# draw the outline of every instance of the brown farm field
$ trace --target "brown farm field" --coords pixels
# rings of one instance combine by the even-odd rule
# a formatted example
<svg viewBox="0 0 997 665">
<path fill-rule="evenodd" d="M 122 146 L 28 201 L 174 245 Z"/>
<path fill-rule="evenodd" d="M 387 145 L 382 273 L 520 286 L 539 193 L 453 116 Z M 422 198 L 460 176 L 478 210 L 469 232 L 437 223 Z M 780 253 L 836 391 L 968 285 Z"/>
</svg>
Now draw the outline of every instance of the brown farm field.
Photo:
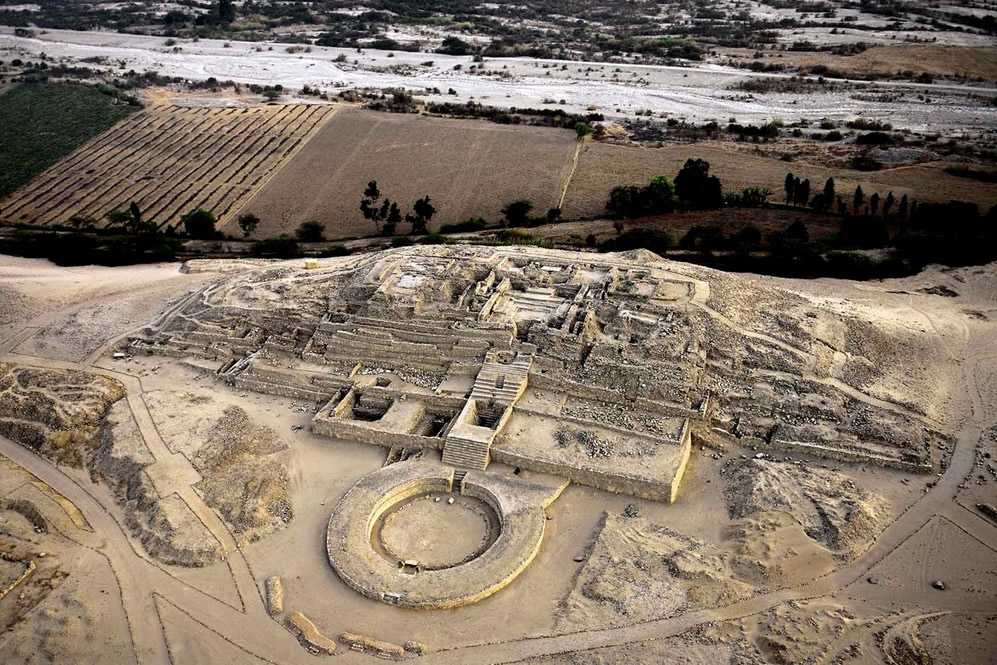
<svg viewBox="0 0 997 665">
<path fill-rule="evenodd" d="M 977 202 L 984 210 L 997 202 L 997 184 L 979 182 L 946 174 L 943 170 L 945 163 L 927 163 L 868 172 L 795 162 L 738 152 L 731 143 L 706 142 L 694 144 L 674 144 L 656 148 L 597 143 L 588 143 L 581 150 L 577 168 L 568 189 L 563 208 L 565 218 L 584 218 L 604 214 L 608 192 L 618 184 L 646 184 L 653 176 L 662 175 L 673 178 L 688 158 L 703 158 L 711 164 L 711 172 L 720 178 L 726 192 L 752 186 L 766 187 L 773 191 L 773 200 L 781 200 L 786 173 L 790 171 L 802 178 L 809 178 L 815 187 L 822 186 L 827 177 L 834 177 L 838 193 L 850 193 L 860 184 L 867 195 L 877 191 L 884 196 L 890 190 L 898 198 L 905 194 L 920 201 L 943 201 L 954 199 Z"/>
<path fill-rule="evenodd" d="M 865 172 L 813 162 L 801 153 L 794 162 L 748 151 L 748 145 L 716 141 L 647 147 L 576 140 L 573 131 L 403 114 L 381 113 L 343 106 L 290 104 L 237 108 L 155 107 L 128 118 L 66 157 L 0 204 L 0 220 L 13 223 L 64 224 L 79 216 L 101 223 L 108 213 L 138 203 L 144 218 L 163 226 L 177 226 L 183 214 L 198 207 L 213 211 L 223 232 L 239 236 L 236 217 L 251 212 L 261 219 L 256 239 L 291 233 L 304 221 L 322 222 L 329 240 L 371 236 L 376 228 L 359 213 L 358 204 L 367 181 L 377 180 L 383 195 L 398 203 L 404 215 L 418 197 L 429 195 L 437 209 L 433 227 L 477 217 L 498 223 L 503 205 L 518 199 L 531 200 L 538 215 L 562 201 L 565 220 L 602 217 L 610 190 L 620 184 L 642 184 L 658 174 L 673 178 L 688 158 L 705 158 L 728 192 L 750 186 L 768 187 L 779 202 L 787 170 L 811 180 L 815 192 L 829 175 L 847 199 L 858 184 L 869 195 L 876 192 L 923 201 L 967 200 L 987 209 L 997 201 L 997 185 L 945 174 L 946 162 L 932 162 Z"/>
<path fill-rule="evenodd" d="M 429 194 L 438 211 L 434 224 L 452 223 L 479 216 L 495 221 L 501 217 L 500 208 L 515 199 L 530 199 L 539 213 L 557 205 L 563 184 L 568 176 L 576 142 L 573 131 L 493 124 L 483 121 L 442 119 L 416 115 L 379 113 L 354 109 L 342 109 L 242 210 L 256 215 L 262 220 L 257 234 L 263 237 L 292 232 L 303 220 L 324 223 L 329 239 L 374 234 L 374 226 L 360 215 L 358 205 L 367 182 L 376 179 L 384 196 L 398 202 L 404 214 L 416 199 Z"/>
<path fill-rule="evenodd" d="M 7 221 L 41 224 L 62 224 L 74 217 L 85 217 L 100 223 L 108 212 L 127 208 L 132 201 L 139 205 L 145 219 L 161 226 L 177 225 L 182 214 L 197 207 L 212 210 L 223 222 L 277 170 L 335 111 L 335 106 L 283 105 L 246 108 L 203 108 L 161 107 L 135 114 L 76 150 L 0 204 L 0 217 Z"/>
</svg>

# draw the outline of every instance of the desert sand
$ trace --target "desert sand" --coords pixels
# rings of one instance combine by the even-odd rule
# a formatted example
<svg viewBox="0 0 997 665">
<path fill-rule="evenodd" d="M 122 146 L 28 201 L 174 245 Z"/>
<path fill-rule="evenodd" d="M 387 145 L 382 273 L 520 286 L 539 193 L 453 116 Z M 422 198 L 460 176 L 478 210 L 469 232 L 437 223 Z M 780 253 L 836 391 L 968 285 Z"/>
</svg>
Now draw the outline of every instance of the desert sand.
<svg viewBox="0 0 997 665">
<path fill-rule="evenodd" d="M 8 663 L 313 663 L 329 645 L 344 663 L 378 662 L 377 655 L 434 664 L 549 663 L 993 663 L 997 629 L 997 520 L 979 504 L 997 505 L 997 264 L 957 269 L 930 268 L 913 277 L 872 282 L 784 279 L 722 273 L 645 254 L 588 255 L 527 248 L 410 248 L 336 259 L 306 271 L 299 261 L 231 265 L 212 261 L 117 268 L 59 268 L 45 261 L 0 257 L 0 650 Z M 372 445 L 362 438 L 411 424 L 410 443 L 435 437 L 434 405 L 460 405 L 476 384 L 477 360 L 437 367 L 414 352 L 390 365 L 391 351 L 429 336 L 430 322 L 500 291 L 505 275 L 511 286 L 494 298 L 477 331 L 511 320 L 522 333 L 510 347 L 536 346 L 528 381 L 507 427 L 535 427 L 536 452 L 565 466 L 511 465 L 530 437 L 499 433 L 486 471 L 466 470 L 465 486 L 532 488 L 509 496 L 542 496 L 543 541 L 519 576 L 487 598 L 453 609 L 407 609 L 356 591 L 329 563 L 326 525 L 356 483 L 422 466 L 452 472 L 446 448 Z M 394 554 L 470 571 L 510 533 L 455 485 L 388 513 L 377 536 Z M 673 458 L 651 448 L 682 445 L 673 418 L 689 423 L 691 446 L 673 501 L 645 499 L 631 486 L 600 490 L 613 470 L 667 469 Z M 563 318 L 557 302 L 597 290 L 608 274 L 617 276 L 590 317 Z M 590 340 L 584 360 L 552 355 L 574 331 Z M 322 434 L 338 403 L 355 438 Z M 559 418 L 586 435 L 561 436 L 546 423 Z M 286 628 L 299 612 L 315 631 Z M 625 406 L 607 401 L 632 389 L 638 397 Z M 282 606 L 273 608 L 273 578 L 280 579 Z M 611 387 L 582 399 L 578 385 Z M 365 331 L 351 348 L 349 325 Z M 374 317 L 398 311 L 397 322 Z M 386 408 L 373 397 L 391 394 Z"/>
</svg>

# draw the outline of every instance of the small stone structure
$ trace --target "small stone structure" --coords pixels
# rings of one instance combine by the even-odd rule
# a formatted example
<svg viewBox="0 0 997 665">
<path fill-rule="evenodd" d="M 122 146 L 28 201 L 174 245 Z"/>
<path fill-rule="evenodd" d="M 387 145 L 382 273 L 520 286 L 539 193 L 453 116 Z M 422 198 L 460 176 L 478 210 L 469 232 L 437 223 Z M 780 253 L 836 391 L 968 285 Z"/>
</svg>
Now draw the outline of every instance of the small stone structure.
<svg viewBox="0 0 997 665">
<path fill-rule="evenodd" d="M 339 640 L 351 650 L 370 654 L 381 658 L 398 660 L 403 658 L 407 655 L 404 647 L 396 644 L 372 638 L 364 635 L 349 632 L 345 632 L 340 635 Z"/>
<path fill-rule="evenodd" d="M 277 618 L 284 613 L 284 590 L 282 582 L 280 578 L 276 576 L 270 576 L 265 581 L 265 587 L 266 603 L 268 611 L 271 617 Z"/>
<path fill-rule="evenodd" d="M 311 653 L 331 655 L 336 652 L 336 642 L 323 635 L 309 618 L 299 611 L 293 611 L 288 617 L 286 623 L 288 628 Z"/>
</svg>

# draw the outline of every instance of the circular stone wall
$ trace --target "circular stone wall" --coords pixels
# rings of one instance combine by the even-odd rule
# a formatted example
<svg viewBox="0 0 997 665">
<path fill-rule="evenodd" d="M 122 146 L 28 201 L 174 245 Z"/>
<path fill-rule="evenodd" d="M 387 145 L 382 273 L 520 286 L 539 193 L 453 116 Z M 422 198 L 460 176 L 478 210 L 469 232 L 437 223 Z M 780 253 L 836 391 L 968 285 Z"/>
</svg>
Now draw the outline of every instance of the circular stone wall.
<svg viewBox="0 0 997 665">
<path fill-rule="evenodd" d="M 453 567 L 471 561 L 481 555 L 497 538 L 499 527 L 498 518 L 490 506 L 482 501 L 469 496 L 452 496 L 448 493 L 428 493 L 407 500 L 397 505 L 382 518 L 373 535 L 375 548 L 379 547 L 388 558 L 394 561 L 416 562 L 424 570 L 436 570 Z"/>
<path fill-rule="evenodd" d="M 545 507 L 563 490 L 481 472 L 469 472 L 459 489 L 452 486 L 454 469 L 427 462 L 394 463 L 364 477 L 344 496 L 331 515 L 326 534 L 326 549 L 330 563 L 342 581 L 365 596 L 402 607 L 432 609 L 454 608 L 483 600 L 509 584 L 527 567 L 539 551 L 546 524 Z"/>
</svg>

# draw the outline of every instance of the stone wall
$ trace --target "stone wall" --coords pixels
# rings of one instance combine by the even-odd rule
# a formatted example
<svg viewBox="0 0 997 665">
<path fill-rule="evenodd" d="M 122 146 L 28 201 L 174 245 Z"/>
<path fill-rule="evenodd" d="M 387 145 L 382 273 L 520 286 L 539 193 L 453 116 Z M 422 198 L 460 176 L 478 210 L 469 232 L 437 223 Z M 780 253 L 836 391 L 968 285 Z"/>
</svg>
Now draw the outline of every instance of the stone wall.
<svg viewBox="0 0 997 665">
<path fill-rule="evenodd" d="M 627 404 L 657 415 L 681 417 L 699 417 L 699 410 L 676 404 L 669 404 L 651 400 L 638 396 L 629 397 L 622 393 L 597 386 L 583 384 L 566 379 L 553 377 L 548 374 L 531 371 L 529 375 L 529 384 L 532 389 L 560 392 L 580 398 L 615 404 Z"/>
</svg>

